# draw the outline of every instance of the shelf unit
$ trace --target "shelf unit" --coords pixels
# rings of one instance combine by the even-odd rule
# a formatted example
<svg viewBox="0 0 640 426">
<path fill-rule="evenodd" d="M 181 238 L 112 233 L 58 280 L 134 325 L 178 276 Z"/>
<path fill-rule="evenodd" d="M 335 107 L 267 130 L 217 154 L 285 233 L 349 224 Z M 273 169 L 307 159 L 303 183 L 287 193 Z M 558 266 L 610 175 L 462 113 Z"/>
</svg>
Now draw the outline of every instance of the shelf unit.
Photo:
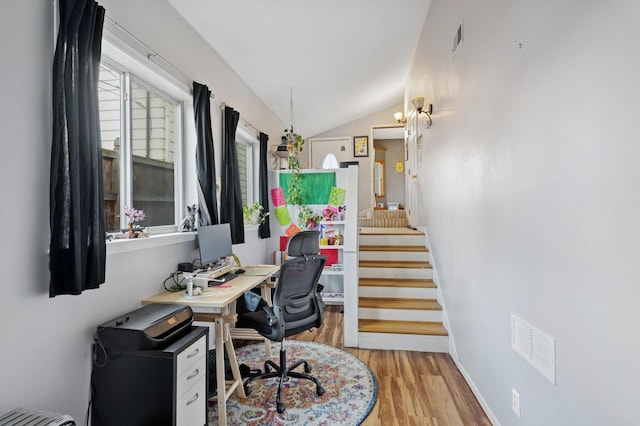
<svg viewBox="0 0 640 426">
<path fill-rule="evenodd" d="M 341 270 L 335 270 L 328 267 L 323 272 L 320 283 L 325 287 L 322 294 L 325 304 L 337 304 L 342 305 L 344 301 L 344 288 L 345 276 L 348 270 L 357 270 L 355 262 L 349 263 L 347 253 L 351 252 L 356 256 L 357 238 L 357 183 L 358 169 L 356 165 L 348 168 L 321 170 L 311 169 L 302 171 L 302 173 L 335 173 L 336 179 L 336 186 L 345 189 L 345 197 L 342 204 L 347 207 L 343 220 L 320 221 L 322 231 L 333 228 L 338 234 L 343 236 L 343 243 L 339 245 L 321 245 L 320 249 L 324 254 L 333 259 L 336 264 L 342 264 Z M 270 188 L 279 186 L 279 176 L 290 171 L 281 170 L 273 172 L 270 176 Z M 319 204 L 307 205 L 318 215 L 327 206 Z M 282 229 L 273 215 L 269 215 L 273 229 Z M 298 217 L 296 207 L 288 206 L 292 218 Z"/>
<path fill-rule="evenodd" d="M 321 246 L 323 253 L 337 254 L 338 259 L 336 263 L 342 263 L 342 270 L 324 270 L 319 282 L 324 285 L 323 294 L 323 301 L 327 304 L 344 305 L 344 346 L 356 347 L 358 334 L 357 326 L 358 292 L 357 286 L 358 280 L 358 270 L 357 266 L 358 228 L 357 216 L 358 210 L 358 165 L 351 165 L 346 168 L 332 169 L 303 169 L 301 173 L 335 173 L 337 187 L 345 189 L 345 196 L 342 204 L 346 206 L 346 210 L 344 220 L 320 222 L 324 226 L 334 226 L 344 238 L 342 245 L 325 245 Z M 292 173 L 287 170 L 274 170 L 269 173 L 269 188 L 280 187 L 280 174 Z M 272 234 L 283 236 L 285 228 L 279 224 L 275 214 L 270 214 L 269 217 Z M 280 253 L 280 237 L 269 240 L 274 253 Z M 320 214 L 327 204 L 307 205 L 315 212 Z M 299 215 L 295 206 L 287 206 L 292 219 Z"/>
<path fill-rule="evenodd" d="M 337 250 L 337 264 L 343 265 L 339 270 L 331 269 L 333 266 L 327 266 L 323 272 L 321 282 L 325 287 L 322 293 L 322 298 L 325 304 L 330 305 L 344 305 L 344 244 L 338 245 L 320 245 L 321 251 L 333 250 Z M 327 226 L 335 229 L 337 233 L 344 236 L 345 232 L 346 221 L 320 221 L 321 229 L 326 230 Z"/>
</svg>

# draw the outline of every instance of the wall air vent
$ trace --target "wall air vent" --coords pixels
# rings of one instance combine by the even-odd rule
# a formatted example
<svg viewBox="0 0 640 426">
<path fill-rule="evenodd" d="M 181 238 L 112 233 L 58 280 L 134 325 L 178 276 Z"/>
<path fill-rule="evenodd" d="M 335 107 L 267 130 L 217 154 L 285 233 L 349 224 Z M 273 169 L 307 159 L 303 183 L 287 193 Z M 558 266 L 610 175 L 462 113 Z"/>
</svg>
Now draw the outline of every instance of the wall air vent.
<svg viewBox="0 0 640 426">
<path fill-rule="evenodd" d="M 556 384 L 555 375 L 555 339 L 527 322 L 517 314 L 512 312 L 511 315 L 511 346 L 513 350 L 522 356 L 526 360 L 554 385 Z"/>
<path fill-rule="evenodd" d="M 453 46 L 452 50 L 454 54 L 463 40 L 463 33 L 462 22 L 460 22 L 454 35 L 453 40 Z"/>
</svg>

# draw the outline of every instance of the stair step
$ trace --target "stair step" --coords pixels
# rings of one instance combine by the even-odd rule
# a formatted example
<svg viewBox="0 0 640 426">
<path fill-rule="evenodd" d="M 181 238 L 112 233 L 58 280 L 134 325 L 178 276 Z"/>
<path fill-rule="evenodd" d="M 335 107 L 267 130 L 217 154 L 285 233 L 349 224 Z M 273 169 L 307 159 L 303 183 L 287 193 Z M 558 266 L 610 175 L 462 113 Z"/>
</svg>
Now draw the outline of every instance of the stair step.
<svg viewBox="0 0 640 426">
<path fill-rule="evenodd" d="M 359 332 L 381 333 L 396 334 L 426 335 L 439 336 L 448 336 L 448 333 L 441 322 L 411 321 L 398 321 L 382 320 L 360 319 L 359 321 L 358 328 Z"/>
<path fill-rule="evenodd" d="M 360 286 L 358 289 L 359 297 L 384 298 L 403 298 L 426 299 L 438 299 L 438 293 L 437 288 L 420 287 L 405 287 L 371 286 Z"/>
<path fill-rule="evenodd" d="M 360 246 L 384 246 L 391 247 L 414 246 L 426 246 L 426 237 L 424 233 L 416 231 L 413 231 L 407 228 L 409 232 L 400 233 L 384 228 L 379 228 L 381 232 L 373 232 L 361 231 L 359 234 L 359 242 Z M 375 228 L 367 228 L 371 230 Z"/>
<path fill-rule="evenodd" d="M 420 310 L 442 310 L 440 304 L 434 299 L 423 299 L 401 298 L 381 298 L 361 297 L 359 300 L 359 308 L 366 308 L 391 309 Z"/>
<path fill-rule="evenodd" d="M 359 263 L 359 267 L 378 268 L 395 268 L 418 269 L 432 269 L 432 265 L 426 261 L 401 261 L 397 260 L 393 261 L 369 260 L 361 260 Z"/>
<path fill-rule="evenodd" d="M 358 226 L 368 227 L 391 228 L 404 227 L 408 226 L 408 220 L 405 218 L 360 218 L 358 222 Z"/>
<path fill-rule="evenodd" d="M 397 278 L 363 278 L 365 277 L 359 279 L 359 286 L 386 287 L 405 287 L 428 288 L 437 288 L 437 286 L 432 279 L 419 279 L 403 278 L 405 279 Z"/>
<path fill-rule="evenodd" d="M 372 236 L 396 236 L 400 237 L 405 236 L 425 236 L 424 232 L 415 230 L 408 228 L 404 229 L 400 231 L 396 228 L 390 228 L 386 229 L 382 228 L 370 229 L 365 228 L 360 230 L 359 235 Z"/>
<path fill-rule="evenodd" d="M 412 252 L 428 252 L 427 248 L 423 246 L 405 245 L 392 246 L 388 245 L 360 245 L 359 248 L 360 251 L 383 251 L 381 252 L 389 251 Z"/>
<path fill-rule="evenodd" d="M 379 217 L 394 218 L 404 218 L 408 215 L 406 215 L 406 210 L 402 209 L 394 210 L 378 209 L 374 209 L 376 210 L 371 211 L 371 216 L 375 218 Z"/>
<path fill-rule="evenodd" d="M 367 251 L 359 250 L 359 261 L 369 260 L 367 261 L 429 261 L 429 253 L 425 251 L 395 251 L 391 250 L 385 251 Z"/>
<path fill-rule="evenodd" d="M 358 332 L 358 348 L 363 349 L 388 350 L 400 350 L 422 352 L 431 352 L 450 353 L 448 336 L 432 335 L 418 335 L 398 334 Z"/>
</svg>

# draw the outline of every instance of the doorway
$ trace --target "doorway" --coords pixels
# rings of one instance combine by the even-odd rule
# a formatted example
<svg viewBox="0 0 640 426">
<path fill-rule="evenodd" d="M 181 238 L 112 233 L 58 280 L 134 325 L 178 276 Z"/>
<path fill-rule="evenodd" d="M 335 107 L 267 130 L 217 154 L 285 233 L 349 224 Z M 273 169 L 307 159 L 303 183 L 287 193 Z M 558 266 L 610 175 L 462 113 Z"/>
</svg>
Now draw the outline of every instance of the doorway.
<svg viewBox="0 0 640 426">
<path fill-rule="evenodd" d="M 402 209 L 406 207 L 405 196 L 405 134 L 403 126 L 375 126 L 372 128 L 374 157 L 372 163 L 373 171 L 372 175 L 374 196 L 374 209 L 384 209 L 397 207 Z"/>
<path fill-rule="evenodd" d="M 350 149 L 351 140 L 347 137 L 338 137 L 334 138 L 310 138 L 310 168 L 318 169 L 329 168 L 338 168 L 340 162 L 345 162 L 353 160 Z M 332 164 L 336 165 L 333 167 L 324 167 L 329 166 Z"/>
</svg>

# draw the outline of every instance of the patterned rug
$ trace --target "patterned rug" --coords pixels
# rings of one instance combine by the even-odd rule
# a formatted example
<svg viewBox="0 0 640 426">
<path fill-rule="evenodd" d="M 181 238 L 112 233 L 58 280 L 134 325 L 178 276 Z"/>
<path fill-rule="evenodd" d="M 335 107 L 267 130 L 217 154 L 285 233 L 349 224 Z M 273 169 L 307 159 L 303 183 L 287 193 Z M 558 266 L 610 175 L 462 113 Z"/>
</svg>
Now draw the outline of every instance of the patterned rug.
<svg viewBox="0 0 640 426">
<path fill-rule="evenodd" d="M 311 374 L 319 379 L 326 392 L 321 396 L 317 396 L 315 383 L 290 377 L 283 388 L 283 401 L 287 410 L 281 414 L 277 413 L 275 401 L 277 389 L 277 378 L 255 381 L 250 384 L 252 392 L 247 398 L 240 400 L 235 393 L 227 402 L 227 415 L 228 425 L 359 425 L 367 416 L 375 404 L 377 397 L 377 384 L 375 375 L 361 360 L 338 348 L 314 342 L 287 340 L 285 344 L 288 366 L 301 359 L 306 359 L 312 368 Z M 251 369 L 264 369 L 264 342 L 236 348 L 238 362 L 247 364 Z M 217 403 L 211 403 L 209 413 L 209 426 L 217 425 Z M 278 364 L 280 343 L 272 343 L 272 360 Z M 302 365 L 298 371 L 304 371 Z"/>
</svg>

